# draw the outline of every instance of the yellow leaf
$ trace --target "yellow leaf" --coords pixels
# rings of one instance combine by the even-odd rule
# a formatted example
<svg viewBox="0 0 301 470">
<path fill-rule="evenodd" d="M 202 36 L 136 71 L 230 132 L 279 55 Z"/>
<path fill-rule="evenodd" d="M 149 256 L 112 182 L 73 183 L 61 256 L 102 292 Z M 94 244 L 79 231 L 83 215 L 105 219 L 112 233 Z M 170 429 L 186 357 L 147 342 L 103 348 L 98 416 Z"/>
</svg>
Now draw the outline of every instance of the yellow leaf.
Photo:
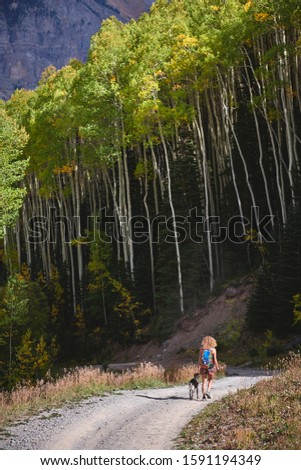
<svg viewBox="0 0 301 470">
<path fill-rule="evenodd" d="M 253 6 L 253 2 L 252 1 L 248 1 L 244 6 L 244 10 L 247 11 Z"/>
<path fill-rule="evenodd" d="M 256 21 L 261 22 L 262 22 L 269 18 L 269 15 L 266 13 L 255 13 L 255 15 L 254 16 Z"/>
</svg>

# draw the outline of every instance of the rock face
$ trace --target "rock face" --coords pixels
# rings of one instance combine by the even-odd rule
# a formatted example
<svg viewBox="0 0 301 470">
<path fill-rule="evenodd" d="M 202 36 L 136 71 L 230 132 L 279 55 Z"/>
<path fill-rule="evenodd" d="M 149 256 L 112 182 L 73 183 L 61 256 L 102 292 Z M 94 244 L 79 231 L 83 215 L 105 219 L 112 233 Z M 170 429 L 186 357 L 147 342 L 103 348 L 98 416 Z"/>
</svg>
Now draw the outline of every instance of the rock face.
<svg viewBox="0 0 301 470">
<path fill-rule="evenodd" d="M 16 88 L 34 88 L 37 84 L 44 69 L 50 65 L 60 68 L 68 63 L 70 58 L 76 58 L 85 61 L 90 43 L 90 37 L 98 31 L 103 20 L 113 15 L 123 21 L 136 18 L 151 5 L 152 0 L 0 0 L 0 99 L 7 99 Z"/>
</svg>

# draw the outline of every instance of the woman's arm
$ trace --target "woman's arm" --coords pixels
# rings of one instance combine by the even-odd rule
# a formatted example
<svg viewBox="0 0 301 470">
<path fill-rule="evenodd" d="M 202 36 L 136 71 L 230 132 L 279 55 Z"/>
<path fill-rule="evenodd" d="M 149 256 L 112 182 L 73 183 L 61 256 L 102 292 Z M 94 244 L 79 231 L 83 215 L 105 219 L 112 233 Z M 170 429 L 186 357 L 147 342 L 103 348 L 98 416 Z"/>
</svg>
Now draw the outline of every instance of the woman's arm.
<svg viewBox="0 0 301 470">
<path fill-rule="evenodd" d="M 217 353 L 215 347 L 212 352 L 213 356 L 214 363 L 216 367 L 217 370 L 219 370 L 219 367 L 217 357 Z"/>
<path fill-rule="evenodd" d="M 202 364 L 202 360 L 201 362 L 203 348 L 201 347 L 199 351 L 199 354 L 198 363 L 200 367 Z"/>
</svg>

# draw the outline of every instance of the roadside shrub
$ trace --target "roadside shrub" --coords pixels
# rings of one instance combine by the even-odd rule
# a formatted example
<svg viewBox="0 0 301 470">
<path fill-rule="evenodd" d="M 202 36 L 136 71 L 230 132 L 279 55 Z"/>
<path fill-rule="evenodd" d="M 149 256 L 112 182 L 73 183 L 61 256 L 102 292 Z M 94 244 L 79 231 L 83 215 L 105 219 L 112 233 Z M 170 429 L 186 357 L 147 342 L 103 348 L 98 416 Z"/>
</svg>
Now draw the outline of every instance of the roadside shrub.
<svg viewBox="0 0 301 470">
<path fill-rule="evenodd" d="M 29 411 L 33 412 L 37 412 L 42 409 L 60 406 L 65 403 L 80 399 L 103 394 L 114 390 L 131 389 L 137 389 L 157 387 L 165 387 L 171 384 L 184 383 L 191 379 L 196 370 L 196 366 L 185 366 L 179 369 L 165 370 L 162 366 L 149 363 L 141 363 L 134 369 L 125 371 L 121 373 L 111 372 L 102 370 L 98 367 L 81 367 L 70 370 L 65 370 L 64 374 L 56 379 L 49 377 L 47 381 L 40 381 L 36 382 L 35 386 L 27 385 L 18 385 L 10 392 L 0 392 L 0 427 L 15 419 L 27 414 Z"/>
</svg>

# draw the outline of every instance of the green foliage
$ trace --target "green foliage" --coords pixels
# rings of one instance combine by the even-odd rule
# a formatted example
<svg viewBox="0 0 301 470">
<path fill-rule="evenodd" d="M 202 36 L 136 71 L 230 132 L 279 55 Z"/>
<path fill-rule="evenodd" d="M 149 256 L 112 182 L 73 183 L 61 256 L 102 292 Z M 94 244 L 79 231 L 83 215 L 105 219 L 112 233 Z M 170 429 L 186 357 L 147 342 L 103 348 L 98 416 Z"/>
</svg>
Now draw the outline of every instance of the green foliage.
<svg viewBox="0 0 301 470">
<path fill-rule="evenodd" d="M 4 356 L 6 360 L 7 369 L 2 370 L 2 376 L 0 379 L 0 384 L 3 380 L 7 380 L 9 386 L 13 386 L 13 373 L 15 357 L 15 353 L 17 345 L 17 340 L 19 333 L 19 329 L 26 324 L 26 319 L 28 311 L 28 291 L 26 282 L 22 276 L 13 276 L 12 274 L 8 280 L 3 299 L 3 307 L 0 313 L 0 335 L 1 340 L 0 343 L 4 351 Z"/>
<path fill-rule="evenodd" d="M 295 323 L 301 321 L 301 294 L 297 294 L 293 296 L 294 309 Z"/>
<path fill-rule="evenodd" d="M 44 377 L 51 364 L 57 358 L 58 352 L 55 338 L 49 339 L 49 346 L 46 347 L 46 335 L 50 312 L 46 296 L 38 282 L 31 281 L 28 271 L 24 267 L 22 274 L 16 275 L 11 275 L 8 279 L 6 287 L 2 290 L 0 312 L 0 359 L 3 365 L 0 378 L 0 385 L 5 385 L 11 387 L 21 381 L 33 381 Z"/>
<path fill-rule="evenodd" d="M 11 275 L 8 280 L 4 300 L 4 307 L 7 314 L 4 320 L 8 322 L 9 325 L 12 322 L 18 325 L 22 324 L 26 315 L 28 311 L 28 287 L 26 282 L 23 276 L 19 275 Z"/>
<path fill-rule="evenodd" d="M 21 160 L 23 150 L 28 140 L 28 136 L 24 128 L 19 128 L 14 120 L 8 116 L 4 109 L 0 107 L 0 165 L 1 169 L 0 178 L 0 240 L 4 235 L 6 226 L 12 225 L 16 219 L 26 191 L 25 189 L 19 187 L 19 183 L 23 180 L 28 163 L 28 160 Z"/>
<path fill-rule="evenodd" d="M 134 177 L 141 180 L 145 178 L 149 181 L 153 180 L 154 176 L 153 174 L 153 170 L 151 162 L 148 161 L 145 166 L 145 163 L 141 161 L 139 161 L 136 166 L 134 173 Z"/>
<path fill-rule="evenodd" d="M 233 317 L 228 320 L 219 330 L 216 337 L 218 343 L 218 347 L 221 352 L 225 351 L 231 354 L 234 350 L 239 348 L 240 344 L 241 344 L 242 334 L 245 330 L 245 319 L 242 317 Z"/>
<path fill-rule="evenodd" d="M 50 353 L 42 335 L 36 342 L 32 337 L 32 333 L 30 329 L 28 329 L 22 338 L 20 345 L 17 349 L 16 356 L 16 366 L 14 372 L 16 383 L 34 383 L 38 380 L 45 378 L 48 371 L 52 363 L 50 357 Z"/>
<path fill-rule="evenodd" d="M 270 330 L 266 330 L 264 339 L 257 347 L 257 352 L 261 360 L 265 361 L 266 359 L 277 355 L 281 353 L 284 349 L 281 340 L 273 335 L 273 332 Z"/>
</svg>

